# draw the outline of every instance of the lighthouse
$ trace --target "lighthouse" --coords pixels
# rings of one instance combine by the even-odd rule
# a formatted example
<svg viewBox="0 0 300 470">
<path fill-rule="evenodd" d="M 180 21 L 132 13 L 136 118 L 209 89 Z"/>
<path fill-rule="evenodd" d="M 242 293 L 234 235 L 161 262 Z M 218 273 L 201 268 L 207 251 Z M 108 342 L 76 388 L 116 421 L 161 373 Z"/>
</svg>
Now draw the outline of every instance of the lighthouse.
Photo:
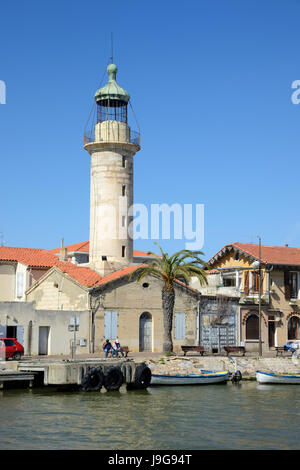
<svg viewBox="0 0 300 470">
<path fill-rule="evenodd" d="M 133 194 L 133 157 L 140 148 L 140 135 L 131 129 L 128 123 L 128 106 L 130 99 L 128 92 L 119 86 L 116 80 L 117 70 L 116 64 L 109 64 L 107 68 L 108 78 L 107 84 L 95 92 L 96 110 L 96 118 L 89 133 L 85 133 L 85 141 L 84 148 L 89 152 L 91 159 L 90 182 L 90 251 L 89 264 L 91 268 L 102 274 L 115 270 L 123 265 L 127 265 L 133 262 L 132 216 Z"/>
</svg>

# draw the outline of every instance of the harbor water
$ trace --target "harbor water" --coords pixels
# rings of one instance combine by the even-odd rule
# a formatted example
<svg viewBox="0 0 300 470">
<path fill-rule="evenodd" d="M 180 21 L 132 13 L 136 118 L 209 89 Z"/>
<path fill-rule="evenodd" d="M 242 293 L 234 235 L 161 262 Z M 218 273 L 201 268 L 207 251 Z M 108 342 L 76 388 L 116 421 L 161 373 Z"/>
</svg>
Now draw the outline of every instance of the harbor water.
<svg viewBox="0 0 300 470">
<path fill-rule="evenodd" d="M 117 392 L 58 392 L 49 388 L 26 390 L 4 390 L 0 392 L 0 449 L 40 449 L 125 450 L 138 449 L 172 450 L 239 449 L 249 450 L 256 449 L 299 449 L 300 435 L 300 386 L 290 385 L 260 385 L 256 382 L 243 381 L 238 385 L 229 383 L 222 385 L 151 387 L 144 391 L 128 391 L 123 387 Z"/>
</svg>

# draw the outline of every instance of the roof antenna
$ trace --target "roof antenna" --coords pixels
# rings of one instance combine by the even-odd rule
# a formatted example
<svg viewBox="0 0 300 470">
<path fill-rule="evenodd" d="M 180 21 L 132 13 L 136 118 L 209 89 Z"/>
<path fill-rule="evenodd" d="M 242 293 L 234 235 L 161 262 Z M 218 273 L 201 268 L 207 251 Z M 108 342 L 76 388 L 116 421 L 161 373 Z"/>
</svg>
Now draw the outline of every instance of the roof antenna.
<svg viewBox="0 0 300 470">
<path fill-rule="evenodd" d="M 111 31 L 111 63 L 113 63 L 113 34 Z"/>
<path fill-rule="evenodd" d="M 1 239 L 0 244 L 2 246 L 4 246 L 5 242 L 6 243 L 4 239 L 4 233 L 2 232 L 0 232 L 0 241 Z"/>
</svg>

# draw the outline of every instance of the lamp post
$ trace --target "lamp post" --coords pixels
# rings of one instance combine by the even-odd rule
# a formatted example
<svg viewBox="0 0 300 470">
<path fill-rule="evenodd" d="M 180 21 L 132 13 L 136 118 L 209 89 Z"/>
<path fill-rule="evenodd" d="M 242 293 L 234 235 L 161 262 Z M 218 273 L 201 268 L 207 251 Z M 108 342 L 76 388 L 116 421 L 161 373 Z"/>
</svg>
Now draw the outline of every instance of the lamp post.
<svg viewBox="0 0 300 470">
<path fill-rule="evenodd" d="M 261 358 L 262 354 L 262 339 L 261 320 L 261 277 L 262 279 L 261 272 L 261 237 L 258 237 L 259 241 L 259 259 L 253 263 L 253 268 L 258 268 L 259 286 L 258 290 L 259 296 L 259 308 L 258 312 L 259 324 L 259 355 Z"/>
</svg>

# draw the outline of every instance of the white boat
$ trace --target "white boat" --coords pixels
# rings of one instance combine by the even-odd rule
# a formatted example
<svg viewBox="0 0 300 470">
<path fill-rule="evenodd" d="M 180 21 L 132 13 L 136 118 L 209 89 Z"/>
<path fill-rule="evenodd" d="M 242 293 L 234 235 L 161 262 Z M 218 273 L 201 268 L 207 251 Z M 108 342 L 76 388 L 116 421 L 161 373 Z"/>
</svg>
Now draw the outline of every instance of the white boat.
<svg viewBox="0 0 300 470">
<path fill-rule="evenodd" d="M 289 373 L 280 373 L 261 371 L 256 371 L 256 380 L 260 383 L 286 384 L 299 384 L 300 386 L 300 373 L 291 374 Z"/>
<path fill-rule="evenodd" d="M 201 370 L 200 374 L 190 374 L 186 375 L 182 374 L 175 374 L 171 375 L 163 374 L 152 374 L 150 386 L 153 385 L 198 385 L 205 384 L 224 383 L 228 381 L 230 377 L 230 373 L 228 370 L 224 371 L 213 371 Z"/>
</svg>

